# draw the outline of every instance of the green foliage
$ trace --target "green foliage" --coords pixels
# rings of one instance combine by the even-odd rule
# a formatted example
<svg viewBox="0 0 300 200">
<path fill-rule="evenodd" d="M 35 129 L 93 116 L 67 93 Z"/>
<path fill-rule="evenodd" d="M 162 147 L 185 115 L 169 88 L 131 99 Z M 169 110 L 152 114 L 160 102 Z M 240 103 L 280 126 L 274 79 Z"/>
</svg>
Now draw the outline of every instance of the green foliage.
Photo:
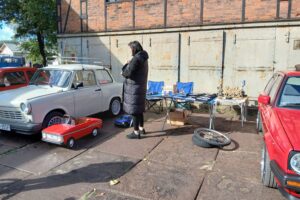
<svg viewBox="0 0 300 200">
<path fill-rule="evenodd" d="M 56 38 L 56 0 L 0 0 L 0 21 L 17 24 L 16 34 L 15 37 L 24 40 L 25 37 L 29 40 L 22 45 L 23 49 L 28 50 L 30 55 L 36 58 L 41 57 L 43 62 L 41 63 L 46 64 L 46 58 L 49 54 L 53 54 L 53 51 L 50 52 L 46 50 L 56 46 L 57 41 Z"/>
</svg>

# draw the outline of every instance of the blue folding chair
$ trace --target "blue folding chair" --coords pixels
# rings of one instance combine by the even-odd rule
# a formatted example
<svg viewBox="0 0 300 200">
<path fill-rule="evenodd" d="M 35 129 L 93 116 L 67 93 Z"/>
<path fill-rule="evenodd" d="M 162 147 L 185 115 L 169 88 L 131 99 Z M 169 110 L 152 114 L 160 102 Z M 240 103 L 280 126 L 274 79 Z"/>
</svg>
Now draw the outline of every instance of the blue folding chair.
<svg viewBox="0 0 300 200">
<path fill-rule="evenodd" d="M 148 110 L 152 109 L 156 112 L 158 112 L 158 113 L 163 111 L 163 99 L 162 94 L 164 86 L 164 82 L 162 81 L 156 82 L 158 81 L 148 81 L 148 88 L 146 97 L 147 109 Z M 158 111 L 157 109 L 155 106 L 158 106 Z"/>
<path fill-rule="evenodd" d="M 176 87 L 176 92 L 174 95 L 175 106 L 176 108 L 185 109 L 191 110 L 191 102 L 188 98 L 188 96 L 193 94 L 193 89 L 194 83 L 192 82 L 177 82 Z"/>
</svg>

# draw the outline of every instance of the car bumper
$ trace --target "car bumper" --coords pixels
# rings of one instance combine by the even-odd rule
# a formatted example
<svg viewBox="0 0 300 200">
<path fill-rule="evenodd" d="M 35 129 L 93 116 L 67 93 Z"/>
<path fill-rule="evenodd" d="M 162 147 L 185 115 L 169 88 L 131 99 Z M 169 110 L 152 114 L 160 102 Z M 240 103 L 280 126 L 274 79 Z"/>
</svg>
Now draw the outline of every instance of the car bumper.
<svg viewBox="0 0 300 200">
<path fill-rule="evenodd" d="M 299 194 L 300 196 L 300 188 L 298 187 L 293 187 L 288 185 L 287 182 L 288 181 L 292 181 L 300 183 L 300 176 L 287 174 L 283 171 L 282 170 L 275 161 L 272 160 L 270 163 L 271 169 L 274 174 L 275 178 L 276 177 L 280 184 L 279 188 L 278 188 L 279 190 L 282 194 L 284 196 L 288 199 L 291 200 L 300 200 L 300 198 L 294 196 L 285 190 L 287 189 Z"/>
<path fill-rule="evenodd" d="M 42 128 L 42 124 L 38 124 L 22 122 L 14 122 L 7 120 L 0 120 L 1 125 L 2 124 L 6 124 L 10 125 L 11 132 L 12 131 L 21 134 L 27 135 L 31 135 L 35 134 L 40 133 L 40 132 Z"/>
</svg>

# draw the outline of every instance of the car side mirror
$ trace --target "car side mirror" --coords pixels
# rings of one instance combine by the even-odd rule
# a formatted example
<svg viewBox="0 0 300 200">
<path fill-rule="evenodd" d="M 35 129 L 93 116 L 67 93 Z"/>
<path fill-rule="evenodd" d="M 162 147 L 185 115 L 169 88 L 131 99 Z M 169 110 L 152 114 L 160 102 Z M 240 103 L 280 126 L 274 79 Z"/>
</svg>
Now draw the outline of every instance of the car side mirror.
<svg viewBox="0 0 300 200">
<path fill-rule="evenodd" d="M 266 105 L 270 104 L 270 96 L 261 94 L 258 98 L 258 103 L 260 103 L 264 105 Z"/>
<path fill-rule="evenodd" d="M 83 87 L 83 82 L 79 82 L 75 83 L 75 84 L 74 88 L 77 89 L 81 87 Z"/>
</svg>

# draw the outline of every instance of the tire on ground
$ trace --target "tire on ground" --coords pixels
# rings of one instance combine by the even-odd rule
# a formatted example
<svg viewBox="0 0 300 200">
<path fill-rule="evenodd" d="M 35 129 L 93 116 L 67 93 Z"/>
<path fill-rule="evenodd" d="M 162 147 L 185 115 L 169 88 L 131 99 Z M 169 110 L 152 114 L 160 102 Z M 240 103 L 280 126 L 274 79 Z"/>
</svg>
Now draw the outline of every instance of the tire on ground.
<svg viewBox="0 0 300 200">
<path fill-rule="evenodd" d="M 268 152 L 266 148 L 264 145 L 262 154 L 263 158 L 262 158 L 263 160 L 261 161 L 265 163 L 261 169 L 262 170 L 261 174 L 261 178 L 263 185 L 264 185 L 271 188 L 277 188 L 278 186 L 275 180 L 275 178 L 270 166 L 270 160 Z"/>
</svg>

